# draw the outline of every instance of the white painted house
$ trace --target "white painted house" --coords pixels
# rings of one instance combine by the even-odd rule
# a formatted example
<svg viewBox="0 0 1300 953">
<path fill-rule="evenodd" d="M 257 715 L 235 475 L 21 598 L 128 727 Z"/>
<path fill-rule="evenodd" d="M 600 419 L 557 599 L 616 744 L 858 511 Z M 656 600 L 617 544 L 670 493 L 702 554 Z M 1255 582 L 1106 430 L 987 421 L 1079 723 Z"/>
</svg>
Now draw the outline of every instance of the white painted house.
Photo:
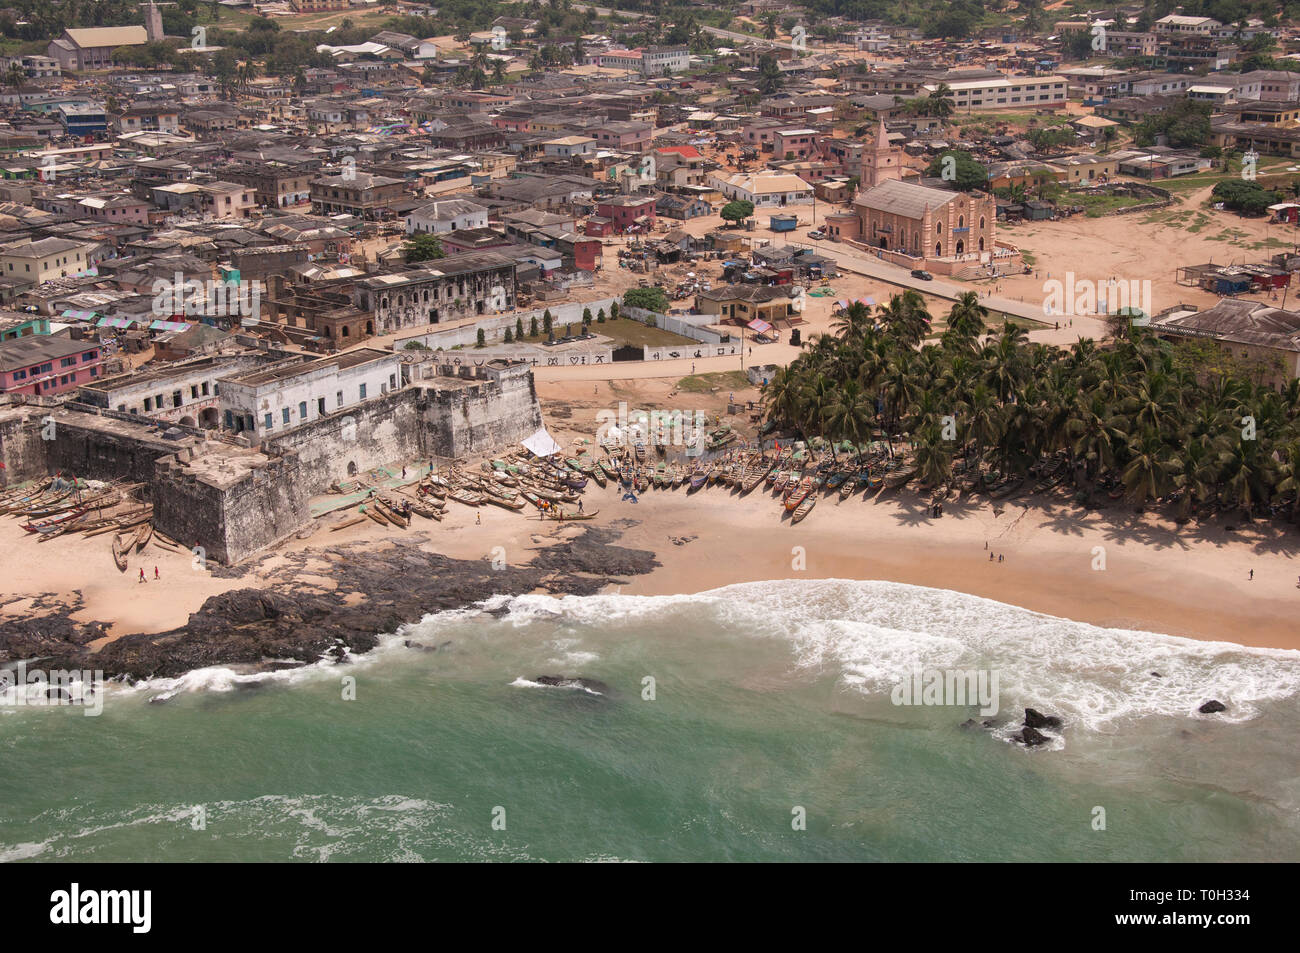
<svg viewBox="0 0 1300 953">
<path fill-rule="evenodd" d="M 468 200 L 456 199 L 448 199 L 434 202 L 409 212 L 405 218 L 406 234 L 428 233 L 443 234 L 458 230 L 484 228 L 488 226 L 488 209 Z"/>
<path fill-rule="evenodd" d="M 756 172 L 758 173 L 711 174 L 710 181 L 728 200 L 750 201 L 758 209 L 766 209 L 813 203 L 813 187 L 796 175 L 784 173 Z"/>
<path fill-rule="evenodd" d="M 251 432 L 262 438 L 335 414 L 361 402 L 378 397 L 401 386 L 401 355 L 372 348 L 361 348 L 316 360 L 294 362 L 222 379 L 220 383 L 220 405 L 224 428 L 237 433 Z"/>
</svg>

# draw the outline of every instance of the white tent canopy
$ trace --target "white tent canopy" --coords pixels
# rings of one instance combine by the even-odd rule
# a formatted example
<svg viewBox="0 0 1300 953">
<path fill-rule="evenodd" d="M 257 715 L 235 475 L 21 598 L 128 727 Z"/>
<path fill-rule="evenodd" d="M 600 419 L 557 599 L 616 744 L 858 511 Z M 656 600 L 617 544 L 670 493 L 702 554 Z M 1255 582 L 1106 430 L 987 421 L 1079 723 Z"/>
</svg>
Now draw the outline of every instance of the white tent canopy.
<svg viewBox="0 0 1300 953">
<path fill-rule="evenodd" d="M 538 429 L 532 436 L 522 441 L 522 445 L 535 455 L 541 457 L 549 456 L 563 450 L 544 427 Z"/>
</svg>

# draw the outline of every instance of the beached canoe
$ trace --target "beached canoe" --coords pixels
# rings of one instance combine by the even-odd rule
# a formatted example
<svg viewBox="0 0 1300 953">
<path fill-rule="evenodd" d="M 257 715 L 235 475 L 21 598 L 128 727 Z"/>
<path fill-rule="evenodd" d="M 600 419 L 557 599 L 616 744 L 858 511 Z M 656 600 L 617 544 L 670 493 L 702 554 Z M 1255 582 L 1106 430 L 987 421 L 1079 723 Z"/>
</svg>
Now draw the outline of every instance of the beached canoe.
<svg viewBox="0 0 1300 953">
<path fill-rule="evenodd" d="M 816 496 L 810 492 L 805 499 L 800 503 L 792 513 L 791 523 L 798 523 L 808 515 L 816 504 Z"/>
<path fill-rule="evenodd" d="M 112 550 L 114 561 L 119 571 L 125 572 L 128 568 L 127 555 L 134 538 L 130 533 L 120 533 L 114 536 L 112 543 Z"/>
<path fill-rule="evenodd" d="M 393 525 L 399 528 L 406 528 L 409 524 L 409 517 L 403 514 L 398 506 L 382 498 L 375 498 L 374 503 L 375 508 Z"/>
<path fill-rule="evenodd" d="M 149 542 L 153 532 L 152 521 L 146 521 L 140 525 L 136 532 L 134 545 L 137 552 L 142 551 Z"/>
<path fill-rule="evenodd" d="M 360 523 L 365 522 L 368 518 L 366 514 L 359 514 L 338 523 L 330 528 L 330 532 L 338 531 Z"/>
<path fill-rule="evenodd" d="M 579 513 L 573 512 L 567 513 L 557 508 L 549 514 L 543 514 L 545 518 L 560 521 L 578 521 L 594 519 L 598 515 L 599 511 L 594 511 L 590 513 Z"/>
<path fill-rule="evenodd" d="M 794 511 L 807 499 L 811 497 L 813 493 L 813 477 L 804 477 L 799 484 L 790 494 L 785 503 L 785 509 L 788 511 Z"/>
</svg>

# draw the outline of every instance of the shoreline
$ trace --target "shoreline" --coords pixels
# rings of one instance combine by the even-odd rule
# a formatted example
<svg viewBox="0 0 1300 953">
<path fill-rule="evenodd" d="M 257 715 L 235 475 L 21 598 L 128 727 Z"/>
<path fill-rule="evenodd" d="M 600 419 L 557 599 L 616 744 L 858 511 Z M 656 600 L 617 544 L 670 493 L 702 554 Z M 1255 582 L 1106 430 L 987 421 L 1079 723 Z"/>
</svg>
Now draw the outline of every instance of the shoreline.
<svg viewBox="0 0 1300 953">
<path fill-rule="evenodd" d="M 947 502 L 944 516 L 933 520 L 920 500 L 823 497 L 807 520 L 795 527 L 777 516 L 778 503 L 757 489 L 750 496 L 682 507 L 656 499 L 653 490 L 625 509 L 644 509 L 641 524 L 623 535 L 624 544 L 654 550 L 663 565 L 621 589 L 626 594 L 657 595 L 695 593 L 738 583 L 794 578 L 880 580 L 961 592 L 1076 622 L 1262 648 L 1300 650 L 1294 615 L 1300 600 L 1286 546 L 1267 554 L 1251 553 L 1251 546 L 1277 546 L 1286 540 L 1254 540 L 1255 529 L 1228 533 L 1221 525 L 1168 531 L 1159 519 L 1134 517 L 1131 530 L 1111 524 L 1106 514 L 1086 513 L 1068 505 L 1006 502 L 998 516 L 987 501 Z M 1095 545 L 1104 547 L 1105 569 L 1093 569 Z M 678 547 L 666 537 L 698 537 Z M 804 570 L 792 567 L 802 546 Z M 1005 556 L 1002 563 L 987 560 L 988 552 Z"/>
<path fill-rule="evenodd" d="M 1088 512 L 1054 497 L 992 503 L 982 498 L 948 501 L 943 517 L 931 518 L 923 501 L 906 494 L 877 498 L 822 496 L 808 518 L 794 527 L 772 494 L 761 487 L 745 497 L 721 487 L 647 491 L 633 505 L 613 488 L 588 490 L 585 501 L 598 520 L 579 524 L 548 523 L 499 509 L 453 506 L 441 524 L 419 522 L 407 531 L 388 531 L 368 521 L 331 534 L 332 517 L 319 520 L 314 533 L 236 569 L 194 570 L 188 553 L 148 550 L 142 557 L 150 581 L 143 585 L 112 567 L 106 544 L 79 548 L 74 541 L 4 545 L 20 526 L 0 522 L 0 571 L 5 594 L 15 581 L 62 578 L 63 588 L 41 585 L 26 596 L 0 595 L 0 620 L 7 633 L 0 660 L 42 655 L 143 676 L 276 658 L 314 659 L 340 638 L 356 652 L 371 648 L 379 635 L 430 612 L 466 606 L 498 594 L 617 592 L 630 595 L 688 595 L 736 584 L 799 578 L 877 580 L 966 593 L 1058 618 L 1101 626 L 1261 648 L 1300 650 L 1293 614 L 1300 599 L 1291 558 L 1298 544 L 1291 532 L 1273 527 L 1229 528 L 1225 518 L 1178 528 L 1150 514 L 1138 516 L 1119 507 Z M 489 561 L 499 546 L 509 568 L 493 572 Z M 1105 569 L 1096 569 L 1097 547 L 1103 547 Z M 151 578 L 154 561 L 161 567 L 161 581 Z"/>
</svg>

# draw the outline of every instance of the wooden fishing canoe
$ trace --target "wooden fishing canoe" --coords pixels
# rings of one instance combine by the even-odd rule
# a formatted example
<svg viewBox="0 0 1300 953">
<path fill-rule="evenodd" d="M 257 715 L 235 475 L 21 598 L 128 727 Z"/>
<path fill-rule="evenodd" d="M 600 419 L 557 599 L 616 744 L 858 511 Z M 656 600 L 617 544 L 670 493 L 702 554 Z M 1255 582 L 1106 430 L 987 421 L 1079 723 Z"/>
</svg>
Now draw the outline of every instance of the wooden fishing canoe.
<svg viewBox="0 0 1300 953">
<path fill-rule="evenodd" d="M 813 481 L 811 477 L 804 477 L 790 495 L 785 504 L 786 511 L 795 511 L 804 501 L 812 496 L 813 485 Z"/>
<path fill-rule="evenodd" d="M 128 569 L 127 554 L 135 538 L 130 533 L 120 533 L 114 536 L 112 543 L 112 550 L 114 561 L 119 571 L 124 572 Z"/>
<path fill-rule="evenodd" d="M 143 550 L 150 540 L 153 532 L 152 521 L 146 521 L 140 525 L 136 532 L 134 546 L 137 552 Z"/>
<path fill-rule="evenodd" d="M 815 494 L 809 493 L 793 512 L 791 520 L 792 524 L 800 521 L 806 517 L 811 511 L 815 505 L 816 499 Z"/>
</svg>

